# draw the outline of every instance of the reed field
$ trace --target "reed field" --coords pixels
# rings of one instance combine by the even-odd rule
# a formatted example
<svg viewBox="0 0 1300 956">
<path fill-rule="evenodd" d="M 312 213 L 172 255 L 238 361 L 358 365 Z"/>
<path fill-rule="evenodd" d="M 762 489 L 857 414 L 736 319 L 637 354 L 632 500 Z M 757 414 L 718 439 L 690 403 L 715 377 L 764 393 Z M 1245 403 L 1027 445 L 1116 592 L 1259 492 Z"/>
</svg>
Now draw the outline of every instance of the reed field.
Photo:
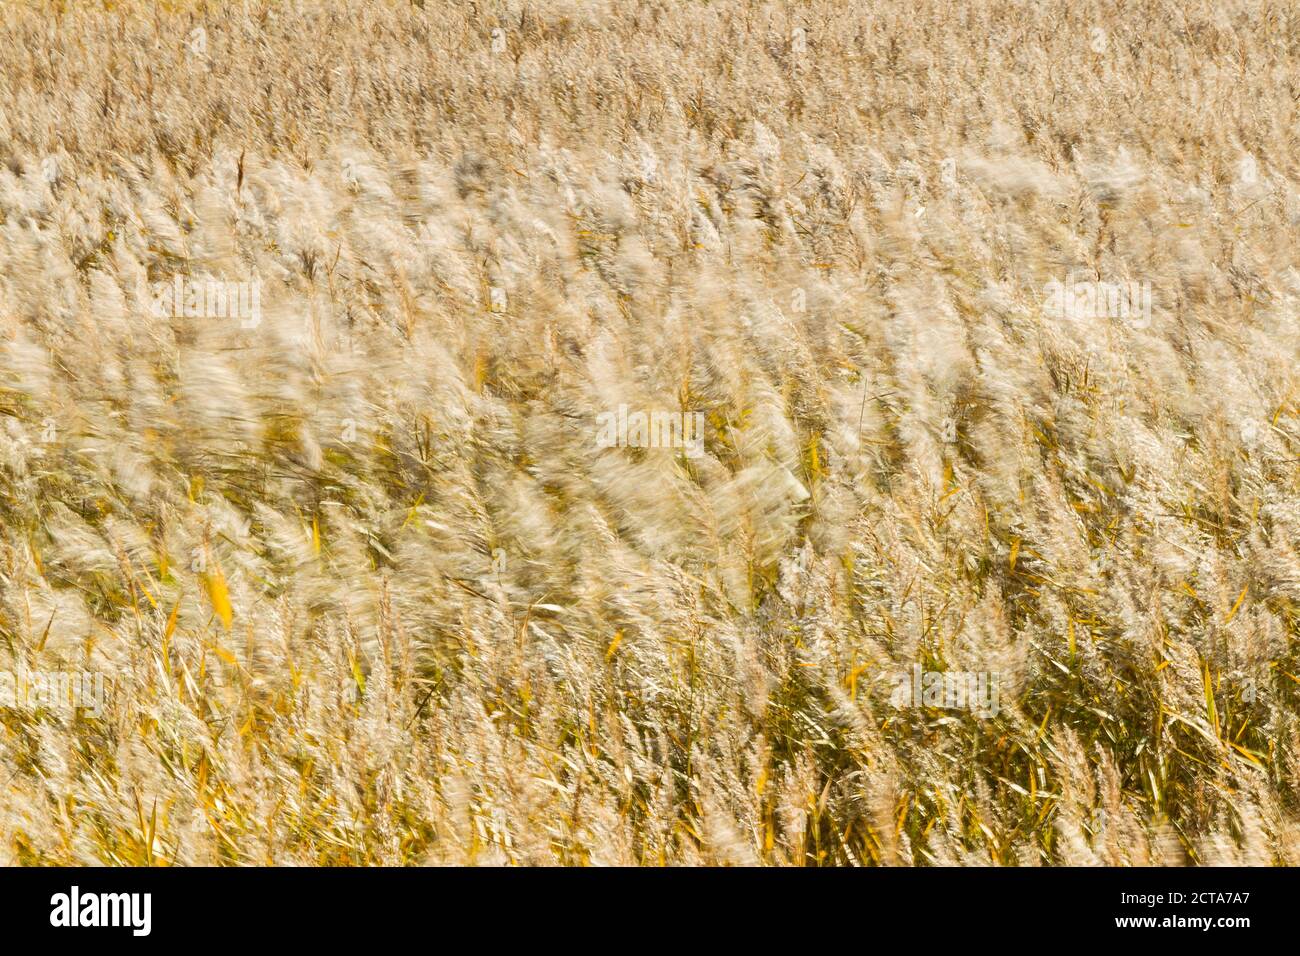
<svg viewBox="0 0 1300 956">
<path fill-rule="evenodd" d="M 0 2 L 0 865 L 719 865 L 868 866 L 1296 865 L 1300 858 L 1300 8 L 1280 0 L 847 0 L 48 2 Z"/>
</svg>

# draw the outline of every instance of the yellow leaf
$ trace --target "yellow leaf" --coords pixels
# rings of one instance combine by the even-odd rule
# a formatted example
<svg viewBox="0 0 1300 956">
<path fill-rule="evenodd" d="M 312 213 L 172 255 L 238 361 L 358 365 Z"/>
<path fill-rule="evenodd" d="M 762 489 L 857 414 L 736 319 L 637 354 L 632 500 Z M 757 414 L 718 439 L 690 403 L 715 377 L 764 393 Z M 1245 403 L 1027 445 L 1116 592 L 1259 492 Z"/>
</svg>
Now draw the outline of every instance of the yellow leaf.
<svg viewBox="0 0 1300 956">
<path fill-rule="evenodd" d="M 358 690 L 361 694 L 365 694 L 365 678 L 358 661 L 353 652 L 349 649 L 348 654 L 351 671 L 357 686 Z"/>
<path fill-rule="evenodd" d="M 164 638 L 164 642 L 168 641 L 176 630 L 180 602 L 179 599 L 170 614 L 165 627 Z"/>
<path fill-rule="evenodd" d="M 1213 731 L 1216 740 L 1221 737 L 1217 709 L 1214 699 L 1214 683 L 1210 671 L 1208 661 L 1202 660 L 1204 694 L 1206 703 L 1208 722 Z"/>
<path fill-rule="evenodd" d="M 1259 767 L 1264 768 L 1264 764 L 1258 759 L 1256 754 L 1232 742 L 1229 742 L 1231 747 L 1237 751 L 1251 763 Z"/>
<path fill-rule="evenodd" d="M 1009 570 L 1014 571 L 1021 544 L 1021 540 L 1017 537 L 1012 539 L 1011 549 L 1009 559 Z"/>
<path fill-rule="evenodd" d="M 1242 605 L 1248 591 L 1248 586 L 1243 589 L 1225 620 L 1225 625 L 1231 622 Z"/>
<path fill-rule="evenodd" d="M 50 619 L 47 623 L 40 639 L 36 647 L 38 653 L 42 651 L 47 641 L 54 618 L 57 611 L 51 613 Z"/>
<path fill-rule="evenodd" d="M 623 636 L 623 630 L 619 630 L 615 635 L 608 647 L 606 655 L 607 662 L 612 659 L 621 643 Z"/>
<path fill-rule="evenodd" d="M 227 585 L 223 575 L 219 568 L 215 568 L 210 574 L 206 575 L 204 579 L 209 599 L 215 612 L 227 630 L 231 629 L 233 617 L 233 611 L 229 597 Z"/>
<path fill-rule="evenodd" d="M 856 701 L 856 684 L 859 676 L 868 669 L 868 665 L 864 664 L 856 667 L 851 670 L 847 680 L 851 699 Z"/>
<path fill-rule="evenodd" d="M 416 518 L 418 509 L 422 503 L 425 496 L 424 492 L 421 492 L 411 509 L 407 517 L 402 526 L 402 530 L 413 520 Z"/>
<path fill-rule="evenodd" d="M 485 353 L 481 351 L 476 356 L 473 376 L 474 380 L 474 390 L 480 394 L 487 377 L 488 368 L 487 359 Z"/>
</svg>

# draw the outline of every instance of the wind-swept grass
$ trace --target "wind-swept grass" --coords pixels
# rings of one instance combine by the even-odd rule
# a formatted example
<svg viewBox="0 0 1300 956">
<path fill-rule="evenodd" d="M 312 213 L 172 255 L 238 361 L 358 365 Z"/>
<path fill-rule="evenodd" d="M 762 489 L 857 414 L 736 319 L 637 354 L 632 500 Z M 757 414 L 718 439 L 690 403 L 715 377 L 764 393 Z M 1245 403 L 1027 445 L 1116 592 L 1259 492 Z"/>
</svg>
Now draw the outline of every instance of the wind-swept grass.
<svg viewBox="0 0 1300 956">
<path fill-rule="evenodd" d="M 1289 4 L 1261 2 L 770 3 L 148 3 L 2 5 L 0 13 L 0 670 L 106 674 L 110 691 L 99 716 L 61 706 L 0 706 L 0 862 L 28 864 L 716 864 L 828 865 L 1293 864 L 1300 861 L 1300 623 L 1299 22 Z M 702 448 L 598 447 L 597 417 L 618 408 L 704 415 Z M 890 702 L 916 664 L 928 672 L 997 674 L 997 715 Z M 258 283 L 258 321 L 159 313 L 155 300 L 180 281 Z M 1050 281 L 1146 286 L 1150 316 L 1069 315 L 1042 308 Z"/>
</svg>

